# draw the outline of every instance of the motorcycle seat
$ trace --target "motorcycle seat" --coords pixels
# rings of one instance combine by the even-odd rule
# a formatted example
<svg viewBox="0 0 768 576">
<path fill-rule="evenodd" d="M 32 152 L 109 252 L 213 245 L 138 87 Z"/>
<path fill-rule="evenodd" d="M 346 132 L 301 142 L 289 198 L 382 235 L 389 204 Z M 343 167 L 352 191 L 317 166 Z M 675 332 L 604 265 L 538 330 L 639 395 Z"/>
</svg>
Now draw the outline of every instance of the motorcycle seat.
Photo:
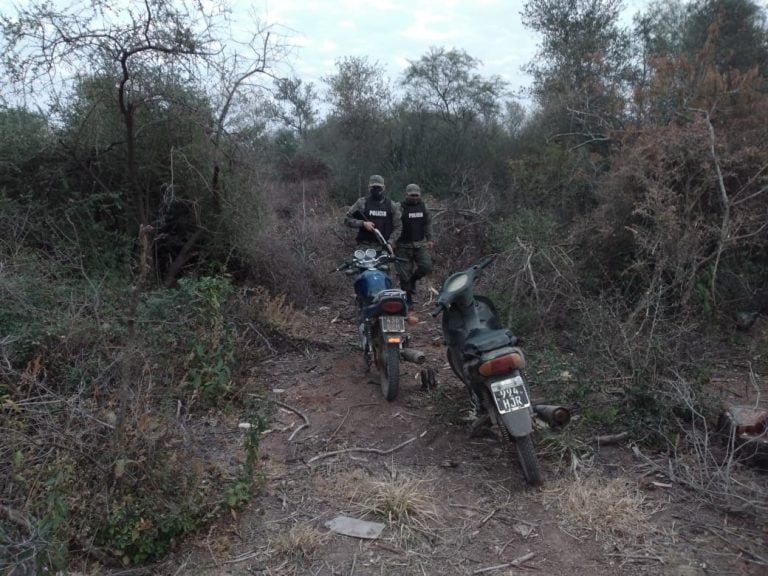
<svg viewBox="0 0 768 576">
<path fill-rule="evenodd" d="M 514 346 L 518 341 L 517 337 L 509 330 L 503 329 L 497 329 L 493 330 L 479 330 L 471 332 L 464 344 L 462 351 L 465 357 L 476 357 L 486 352 L 509 346 Z"/>
<path fill-rule="evenodd" d="M 402 290 L 395 288 L 388 289 L 382 290 L 373 296 L 373 302 L 378 302 L 390 298 L 404 298 L 406 294 Z"/>
</svg>

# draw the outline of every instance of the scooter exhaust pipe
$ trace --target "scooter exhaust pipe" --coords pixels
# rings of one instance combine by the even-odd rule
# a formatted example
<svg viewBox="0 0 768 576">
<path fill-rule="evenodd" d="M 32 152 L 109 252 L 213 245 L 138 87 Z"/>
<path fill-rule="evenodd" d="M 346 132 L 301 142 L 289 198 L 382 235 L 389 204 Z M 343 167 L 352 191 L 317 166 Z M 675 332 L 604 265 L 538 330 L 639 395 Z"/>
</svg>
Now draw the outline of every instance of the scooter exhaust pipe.
<svg viewBox="0 0 768 576">
<path fill-rule="evenodd" d="M 424 363 L 426 359 L 424 352 L 417 350 L 409 348 L 405 348 L 400 351 L 400 355 L 402 360 L 414 363 L 419 365 Z"/>
<path fill-rule="evenodd" d="M 553 405 L 543 405 L 539 404 L 533 406 L 534 412 L 552 427 L 561 427 L 566 425 L 570 421 L 571 415 L 569 410 L 563 406 Z"/>
</svg>

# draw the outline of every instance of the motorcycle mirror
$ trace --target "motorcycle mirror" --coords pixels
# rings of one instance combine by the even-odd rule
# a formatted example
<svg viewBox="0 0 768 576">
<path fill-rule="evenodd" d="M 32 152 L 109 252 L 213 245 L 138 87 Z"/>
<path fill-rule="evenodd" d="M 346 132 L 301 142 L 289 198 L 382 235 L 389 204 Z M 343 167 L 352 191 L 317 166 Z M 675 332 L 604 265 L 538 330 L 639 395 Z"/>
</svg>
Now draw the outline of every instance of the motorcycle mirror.
<svg viewBox="0 0 768 576">
<path fill-rule="evenodd" d="M 433 308 L 430 312 L 431 317 L 436 317 L 444 310 L 445 306 L 444 304 L 439 304 Z"/>
<path fill-rule="evenodd" d="M 496 254 L 492 254 L 484 259 L 478 266 L 479 269 L 483 269 L 490 265 L 496 258 L 497 256 Z"/>
</svg>

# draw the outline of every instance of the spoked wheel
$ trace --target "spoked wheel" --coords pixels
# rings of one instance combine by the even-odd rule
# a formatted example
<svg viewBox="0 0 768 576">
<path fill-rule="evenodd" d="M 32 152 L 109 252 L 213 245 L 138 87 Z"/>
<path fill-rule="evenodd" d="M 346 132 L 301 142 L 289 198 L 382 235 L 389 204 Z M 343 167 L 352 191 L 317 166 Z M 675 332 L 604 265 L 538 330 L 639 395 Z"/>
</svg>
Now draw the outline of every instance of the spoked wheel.
<svg viewBox="0 0 768 576">
<path fill-rule="evenodd" d="M 519 437 L 513 437 L 507 429 L 498 411 L 490 392 L 486 387 L 481 388 L 482 400 L 501 436 L 502 443 L 510 458 L 512 460 L 513 447 L 516 449 L 517 457 L 525 478 L 528 485 L 533 486 L 539 486 L 542 482 L 540 467 L 531 436 Z"/>
<path fill-rule="evenodd" d="M 381 388 L 384 398 L 388 401 L 394 400 L 397 396 L 399 389 L 399 373 L 400 351 L 398 345 L 382 342 L 380 350 L 380 360 L 379 367 Z"/>
</svg>

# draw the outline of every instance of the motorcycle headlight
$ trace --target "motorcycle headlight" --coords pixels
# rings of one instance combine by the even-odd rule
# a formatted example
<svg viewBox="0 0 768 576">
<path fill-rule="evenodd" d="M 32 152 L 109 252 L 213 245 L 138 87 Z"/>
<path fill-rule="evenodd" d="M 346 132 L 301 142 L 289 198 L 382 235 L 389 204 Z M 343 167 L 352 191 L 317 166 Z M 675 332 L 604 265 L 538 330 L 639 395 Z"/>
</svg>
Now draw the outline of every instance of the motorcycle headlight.
<svg viewBox="0 0 768 576">
<path fill-rule="evenodd" d="M 468 281 L 468 274 L 461 273 L 448 280 L 445 287 L 446 291 L 451 292 L 459 291 L 465 287 Z"/>
</svg>

